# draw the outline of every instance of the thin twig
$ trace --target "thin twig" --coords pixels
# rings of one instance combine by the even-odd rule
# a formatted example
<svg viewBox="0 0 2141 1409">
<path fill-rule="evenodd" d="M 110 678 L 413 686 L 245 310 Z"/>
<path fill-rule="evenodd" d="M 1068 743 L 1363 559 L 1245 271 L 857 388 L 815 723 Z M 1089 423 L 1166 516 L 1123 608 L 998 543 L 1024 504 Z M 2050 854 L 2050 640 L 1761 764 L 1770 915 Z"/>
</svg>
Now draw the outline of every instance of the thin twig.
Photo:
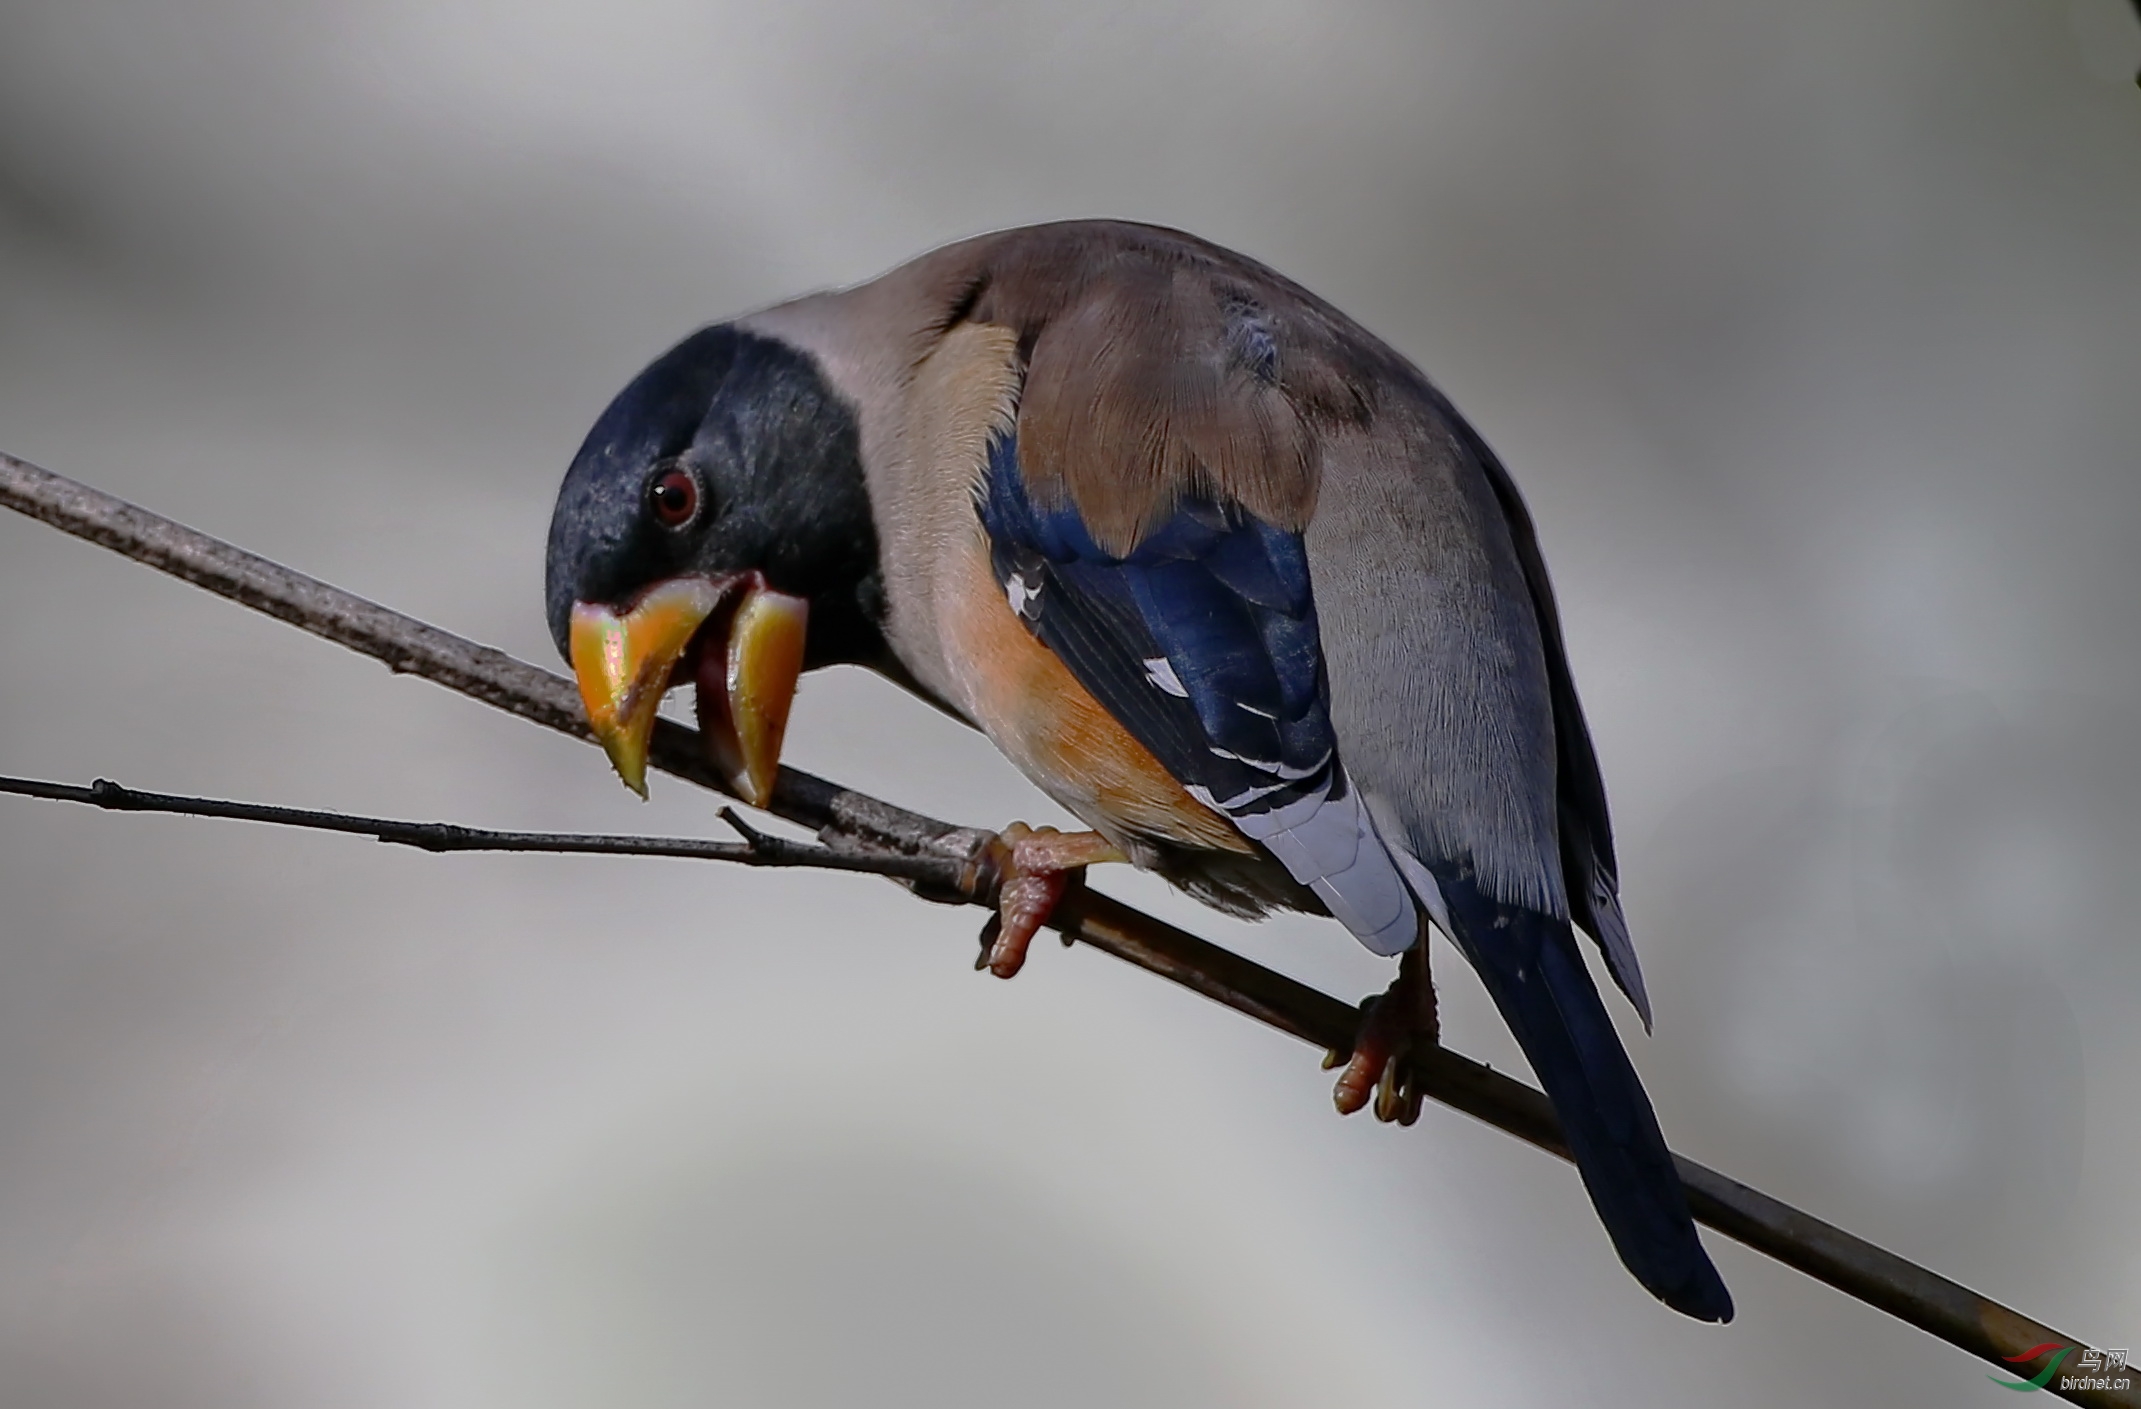
<svg viewBox="0 0 2141 1409">
<path fill-rule="evenodd" d="M 855 850 L 800 842 L 767 834 L 745 824 L 732 808 L 723 808 L 720 816 L 744 838 L 739 842 L 648 836 L 505 831 L 438 822 L 420 822 L 135 790 L 101 778 L 88 787 L 0 775 L 0 793 L 72 802 L 118 811 L 150 812 L 244 821 L 373 837 L 382 842 L 436 852 L 508 852 L 656 857 L 718 861 L 762 867 L 812 868 L 868 874 L 921 883 L 934 893 L 952 890 L 972 881 L 957 861 L 936 856 Z"/>
<path fill-rule="evenodd" d="M 65 478 L 0 453 L 0 503 L 324 637 L 552 729 L 587 738 L 574 687 L 561 677 L 370 602 Z M 2024 1379 L 2007 1358 L 2048 1343 L 2082 1343 L 1909 1261 L 1683 1157 L 1675 1157 L 1697 1220 Z M 1087 888 L 1073 893 L 1050 922 L 1068 940 L 1085 942 L 1322 1048 L 1349 1050 L 1359 1009 Z M 991 893 L 983 831 L 952 826 L 784 767 L 769 811 L 815 830 L 827 845 L 939 858 L 973 869 L 977 880 L 936 898 L 978 897 Z M 1550 1107 L 1540 1092 L 1444 1048 L 1414 1058 L 1415 1079 L 1427 1095 L 1566 1158 Z M 666 772 L 725 792 L 691 731 L 662 720 L 650 760 Z M 2131 1390 L 2062 1390 L 2054 1380 L 2047 1390 L 2080 1404 L 2141 1409 L 2141 1394 Z"/>
</svg>

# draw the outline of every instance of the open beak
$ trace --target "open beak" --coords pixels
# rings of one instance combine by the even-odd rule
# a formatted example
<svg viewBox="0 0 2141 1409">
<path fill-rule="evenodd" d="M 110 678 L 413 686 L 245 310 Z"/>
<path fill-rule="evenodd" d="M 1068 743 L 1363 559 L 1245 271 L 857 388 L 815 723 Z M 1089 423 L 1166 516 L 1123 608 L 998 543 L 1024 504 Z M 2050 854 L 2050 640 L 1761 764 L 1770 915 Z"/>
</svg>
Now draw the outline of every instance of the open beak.
<svg viewBox="0 0 2141 1409">
<path fill-rule="evenodd" d="M 661 697 L 686 675 L 697 685 L 699 723 L 712 762 L 741 797 L 758 807 L 771 800 L 784 732 L 803 659 L 808 601 L 771 590 L 757 573 L 719 577 L 682 577 L 656 584 L 621 615 L 601 604 L 575 603 L 569 637 L 571 659 L 590 724 L 623 782 L 645 798 L 648 749 Z"/>
</svg>

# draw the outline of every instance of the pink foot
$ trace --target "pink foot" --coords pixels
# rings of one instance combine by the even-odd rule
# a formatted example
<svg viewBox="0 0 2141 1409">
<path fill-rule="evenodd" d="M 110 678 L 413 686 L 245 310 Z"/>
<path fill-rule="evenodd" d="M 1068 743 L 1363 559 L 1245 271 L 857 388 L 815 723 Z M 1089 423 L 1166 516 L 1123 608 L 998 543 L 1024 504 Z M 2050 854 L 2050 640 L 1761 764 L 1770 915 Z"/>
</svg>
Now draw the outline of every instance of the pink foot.
<svg viewBox="0 0 2141 1409">
<path fill-rule="evenodd" d="M 1408 1059 L 1415 1050 L 1439 1044 L 1439 1027 L 1434 989 L 1427 971 L 1424 939 L 1401 957 L 1398 975 L 1384 995 L 1364 1002 L 1361 1026 L 1334 1090 L 1334 1102 L 1341 1115 L 1351 1114 L 1368 1105 L 1372 1093 L 1376 1118 L 1409 1126 L 1417 1119 L 1423 1096 L 1413 1080 Z M 1326 1068 L 1338 1065 L 1342 1055 L 1332 1051 L 1325 1060 Z"/>
<path fill-rule="evenodd" d="M 976 968 L 986 968 L 1002 979 L 1014 976 L 1024 963 L 1030 944 L 1069 888 L 1089 864 L 1127 860 L 1115 846 L 1096 832 L 1063 833 L 1053 828 L 1031 828 L 1015 822 L 1003 830 L 990 846 L 1000 874 L 998 913 L 984 926 Z"/>
</svg>

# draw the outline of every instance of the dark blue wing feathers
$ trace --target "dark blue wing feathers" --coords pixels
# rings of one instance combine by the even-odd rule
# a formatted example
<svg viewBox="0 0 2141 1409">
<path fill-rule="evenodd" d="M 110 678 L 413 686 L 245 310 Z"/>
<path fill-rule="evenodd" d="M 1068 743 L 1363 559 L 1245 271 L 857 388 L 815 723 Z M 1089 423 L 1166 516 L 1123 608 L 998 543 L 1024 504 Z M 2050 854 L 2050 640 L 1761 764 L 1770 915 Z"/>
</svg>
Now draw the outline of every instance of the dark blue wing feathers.
<svg viewBox="0 0 2141 1409">
<path fill-rule="evenodd" d="M 1377 952 L 1397 952 L 1415 939 L 1413 900 L 1336 758 L 1324 666 L 1303 541 L 1224 503 L 1192 496 L 1124 557 L 1100 550 L 1073 507 L 1034 504 L 1018 466 L 1014 435 L 994 441 L 977 500 L 998 581 L 1023 620 L 1084 685 L 1178 780 L 1262 843 Z M 1624 1264 L 1661 1300 L 1692 1317 L 1729 1320 L 1731 1298 L 1700 1244 L 1655 1116 L 1578 952 L 1568 920 L 1493 900 L 1476 887 L 1466 858 L 1427 857 L 1418 886 L 1448 911 L 1453 938 L 1479 973 L 1555 1106 L 1583 1181 Z"/>
<path fill-rule="evenodd" d="M 1004 434 L 993 443 L 979 502 L 997 577 L 1030 627 L 1175 776 L 1233 816 L 1267 813 L 1332 780 L 1334 746 L 1305 552 L 1300 540 L 1209 499 L 1190 499 L 1124 558 L 1099 549 L 1073 507 L 1035 505 L 1018 470 L 1015 437 Z"/>
</svg>

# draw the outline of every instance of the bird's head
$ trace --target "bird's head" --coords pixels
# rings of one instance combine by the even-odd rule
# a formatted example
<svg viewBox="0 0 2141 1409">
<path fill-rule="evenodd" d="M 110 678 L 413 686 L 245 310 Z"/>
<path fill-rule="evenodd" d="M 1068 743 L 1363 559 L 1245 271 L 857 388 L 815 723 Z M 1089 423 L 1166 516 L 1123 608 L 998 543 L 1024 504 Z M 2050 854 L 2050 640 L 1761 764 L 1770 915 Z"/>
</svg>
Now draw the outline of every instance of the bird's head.
<svg viewBox="0 0 2141 1409">
<path fill-rule="evenodd" d="M 700 727 L 715 763 L 746 799 L 762 805 L 771 795 L 790 703 L 802 669 L 879 654 L 882 602 L 876 538 L 862 476 L 857 418 L 807 353 L 731 325 L 716 325 L 690 337 L 642 371 L 602 413 L 565 476 L 553 517 L 546 562 L 547 615 L 552 636 L 574 670 L 590 722 L 624 783 L 644 795 L 648 745 L 660 700 L 675 684 L 695 684 Z"/>
</svg>

